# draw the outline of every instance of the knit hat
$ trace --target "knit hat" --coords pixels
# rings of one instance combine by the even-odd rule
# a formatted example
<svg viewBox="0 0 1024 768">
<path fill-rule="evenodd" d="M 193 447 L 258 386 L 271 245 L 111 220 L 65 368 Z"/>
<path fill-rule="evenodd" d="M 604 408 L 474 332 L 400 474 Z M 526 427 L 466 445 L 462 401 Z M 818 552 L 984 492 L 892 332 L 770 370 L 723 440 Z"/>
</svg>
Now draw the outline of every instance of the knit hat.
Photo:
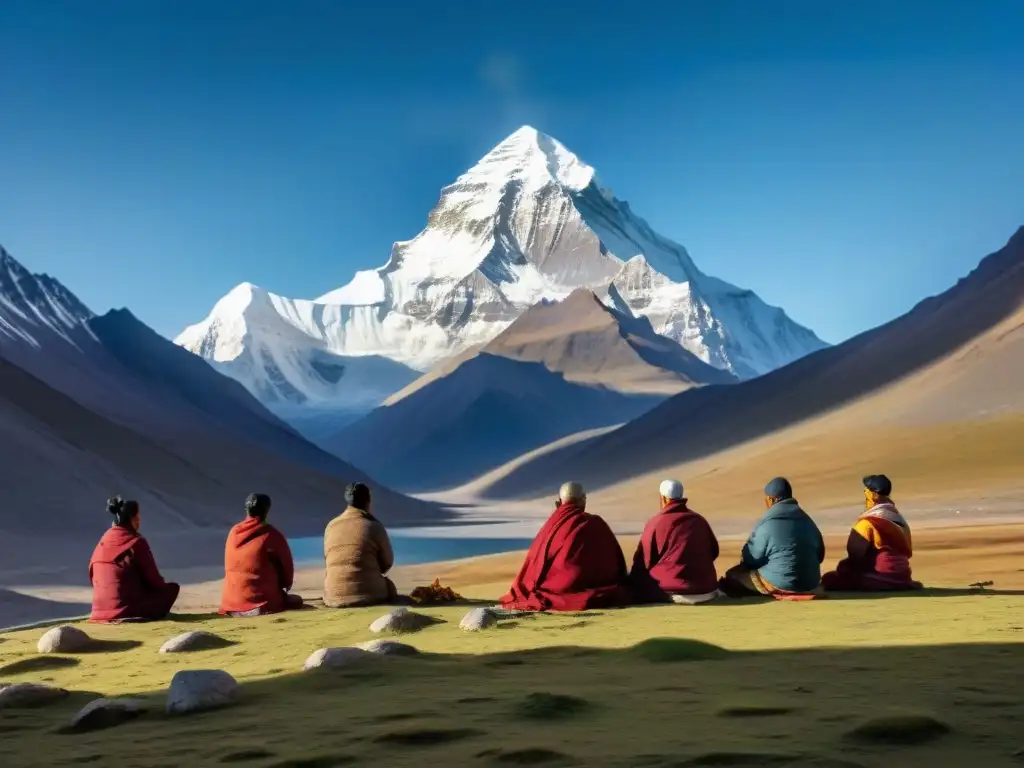
<svg viewBox="0 0 1024 768">
<path fill-rule="evenodd" d="M 793 492 L 792 487 L 788 480 L 781 477 L 777 477 L 770 481 L 764 488 L 764 493 L 766 497 L 774 499 L 788 499 L 793 497 Z"/>
</svg>

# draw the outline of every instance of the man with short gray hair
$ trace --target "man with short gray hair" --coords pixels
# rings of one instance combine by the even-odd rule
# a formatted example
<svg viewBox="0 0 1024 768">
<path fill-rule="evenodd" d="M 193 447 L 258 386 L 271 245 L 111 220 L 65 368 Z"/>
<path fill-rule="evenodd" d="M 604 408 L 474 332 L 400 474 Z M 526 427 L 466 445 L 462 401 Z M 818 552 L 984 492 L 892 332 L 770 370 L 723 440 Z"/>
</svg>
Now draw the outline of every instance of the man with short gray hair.
<svg viewBox="0 0 1024 768">
<path fill-rule="evenodd" d="M 587 495 L 579 482 L 567 482 L 561 486 L 555 504 L 556 509 L 535 537 L 520 571 L 507 594 L 501 600 L 502 607 L 522 611 L 580 611 L 592 608 L 622 606 L 629 602 L 626 563 L 620 546 L 609 526 L 602 518 L 585 511 Z"/>
<path fill-rule="evenodd" d="M 659 487 L 660 512 L 648 521 L 635 553 L 630 578 L 635 600 L 646 602 L 674 602 L 680 604 L 697 604 L 710 601 L 719 595 L 715 561 L 719 555 L 719 544 L 707 520 L 689 508 L 683 485 L 679 480 L 669 479 L 662 482 Z"/>
</svg>

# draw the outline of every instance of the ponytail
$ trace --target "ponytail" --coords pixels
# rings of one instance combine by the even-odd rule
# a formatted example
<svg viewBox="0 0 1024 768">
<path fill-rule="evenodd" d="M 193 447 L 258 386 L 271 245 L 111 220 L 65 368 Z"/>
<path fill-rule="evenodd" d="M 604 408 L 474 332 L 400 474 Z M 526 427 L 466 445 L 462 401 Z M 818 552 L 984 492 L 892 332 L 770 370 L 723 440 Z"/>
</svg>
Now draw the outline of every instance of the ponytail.
<svg viewBox="0 0 1024 768">
<path fill-rule="evenodd" d="M 114 516 L 114 525 L 128 528 L 132 527 L 131 522 L 139 512 L 139 504 L 133 500 L 126 500 L 118 495 L 107 499 L 107 511 Z"/>
</svg>

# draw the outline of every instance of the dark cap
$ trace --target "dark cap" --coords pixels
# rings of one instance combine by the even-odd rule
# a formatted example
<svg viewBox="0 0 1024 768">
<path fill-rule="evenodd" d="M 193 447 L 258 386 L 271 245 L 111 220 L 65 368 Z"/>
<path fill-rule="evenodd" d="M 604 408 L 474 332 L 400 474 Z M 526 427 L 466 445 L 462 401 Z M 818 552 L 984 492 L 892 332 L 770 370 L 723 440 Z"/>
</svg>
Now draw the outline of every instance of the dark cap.
<svg viewBox="0 0 1024 768">
<path fill-rule="evenodd" d="M 892 482 L 884 475 L 881 474 L 877 475 L 870 475 L 863 478 L 863 484 L 866 489 L 882 496 L 888 497 L 892 491 Z"/>
<path fill-rule="evenodd" d="M 774 499 L 787 499 L 793 497 L 792 487 L 788 480 L 781 477 L 777 477 L 772 480 L 765 486 L 764 490 L 765 496 Z"/>
</svg>

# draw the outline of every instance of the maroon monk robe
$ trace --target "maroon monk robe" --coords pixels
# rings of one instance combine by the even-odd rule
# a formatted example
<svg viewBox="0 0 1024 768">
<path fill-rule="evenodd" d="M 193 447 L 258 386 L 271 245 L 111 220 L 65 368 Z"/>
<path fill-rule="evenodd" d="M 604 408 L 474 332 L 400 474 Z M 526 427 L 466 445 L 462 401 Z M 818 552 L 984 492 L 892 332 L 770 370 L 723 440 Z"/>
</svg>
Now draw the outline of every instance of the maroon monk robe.
<svg viewBox="0 0 1024 768">
<path fill-rule="evenodd" d="M 103 623 L 130 619 L 139 620 L 157 620 L 166 618 L 179 593 L 179 584 L 164 582 L 146 539 L 133 530 L 116 525 L 107 531 L 96 546 L 89 565 L 89 575 L 93 588 L 93 600 L 90 621 Z"/>
<path fill-rule="evenodd" d="M 622 606 L 629 602 L 629 591 L 626 585 L 627 573 L 624 555 L 611 529 L 601 517 L 587 513 L 573 502 L 560 505 L 538 533 L 527 554 L 525 561 L 508 594 L 501 599 L 502 607 L 527 611 L 580 611 L 592 608 Z"/>
<path fill-rule="evenodd" d="M 637 548 L 630 577 L 636 599 L 647 601 L 666 601 L 671 594 L 690 595 L 703 595 L 716 591 L 718 583 L 715 561 L 719 555 L 719 546 L 714 533 L 705 518 L 687 507 L 686 498 L 670 503 L 647 523 Z"/>
</svg>

